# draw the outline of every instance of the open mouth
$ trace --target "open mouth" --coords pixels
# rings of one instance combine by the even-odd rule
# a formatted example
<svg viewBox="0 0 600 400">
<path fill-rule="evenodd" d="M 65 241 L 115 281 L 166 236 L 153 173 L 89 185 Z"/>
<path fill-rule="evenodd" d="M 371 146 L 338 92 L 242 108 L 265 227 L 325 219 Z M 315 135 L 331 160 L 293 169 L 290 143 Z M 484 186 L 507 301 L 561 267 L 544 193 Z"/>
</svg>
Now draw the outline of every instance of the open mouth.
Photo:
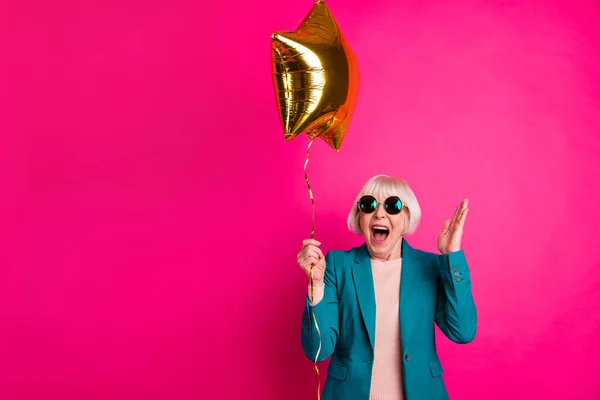
<svg viewBox="0 0 600 400">
<path fill-rule="evenodd" d="M 386 240 L 389 234 L 389 228 L 388 228 L 384 226 L 376 225 L 372 227 L 372 232 L 375 243 L 380 244 L 384 243 Z"/>
</svg>

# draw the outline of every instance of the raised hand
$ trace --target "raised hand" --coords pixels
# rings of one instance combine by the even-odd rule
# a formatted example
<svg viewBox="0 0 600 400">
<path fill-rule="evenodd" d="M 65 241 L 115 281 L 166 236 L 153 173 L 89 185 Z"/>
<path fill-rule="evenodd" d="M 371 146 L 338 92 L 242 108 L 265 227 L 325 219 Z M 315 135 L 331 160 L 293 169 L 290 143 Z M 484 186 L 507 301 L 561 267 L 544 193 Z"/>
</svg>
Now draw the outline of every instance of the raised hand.
<svg viewBox="0 0 600 400">
<path fill-rule="evenodd" d="M 297 257 L 298 263 L 310 279 L 311 264 L 313 267 L 313 284 L 316 286 L 323 284 L 324 274 L 326 266 L 325 259 L 321 250 L 319 247 L 321 243 L 313 239 L 307 239 L 302 242 L 302 248 Z"/>
<path fill-rule="evenodd" d="M 468 199 L 464 199 L 458 205 L 452 218 L 445 221 L 442 231 L 438 239 L 438 250 L 443 254 L 459 251 L 460 249 L 464 224 L 468 211 Z"/>
</svg>

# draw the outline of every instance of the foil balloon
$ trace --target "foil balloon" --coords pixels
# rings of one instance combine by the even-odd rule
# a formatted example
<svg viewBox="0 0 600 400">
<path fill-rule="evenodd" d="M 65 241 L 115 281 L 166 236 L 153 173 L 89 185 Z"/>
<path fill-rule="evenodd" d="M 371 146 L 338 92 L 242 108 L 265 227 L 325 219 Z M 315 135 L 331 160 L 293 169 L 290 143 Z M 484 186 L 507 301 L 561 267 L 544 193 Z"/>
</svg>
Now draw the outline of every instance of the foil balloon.
<svg viewBox="0 0 600 400">
<path fill-rule="evenodd" d="M 284 131 L 285 140 L 290 141 L 304 132 L 312 139 L 319 137 L 326 141 L 335 151 L 339 151 L 349 127 L 357 101 L 359 81 L 359 69 L 356 56 L 326 4 L 320 0 L 315 4 L 298 29 L 292 32 L 277 32 L 272 35 L 272 68 L 274 85 L 279 112 Z"/>
</svg>

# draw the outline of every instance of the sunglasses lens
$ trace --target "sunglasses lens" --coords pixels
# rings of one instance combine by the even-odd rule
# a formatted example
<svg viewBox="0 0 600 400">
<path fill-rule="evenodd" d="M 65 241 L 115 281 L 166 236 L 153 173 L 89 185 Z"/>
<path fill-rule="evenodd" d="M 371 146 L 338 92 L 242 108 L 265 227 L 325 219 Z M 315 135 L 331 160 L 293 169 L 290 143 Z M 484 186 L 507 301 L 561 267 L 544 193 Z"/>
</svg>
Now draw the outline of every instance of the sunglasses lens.
<svg viewBox="0 0 600 400">
<path fill-rule="evenodd" d="M 394 215 L 400 213 L 403 207 L 403 203 L 402 202 L 398 197 L 394 196 L 387 198 L 384 203 L 385 209 L 387 213 Z"/>
<path fill-rule="evenodd" d="M 359 206 L 361 211 L 365 213 L 370 213 L 374 212 L 377 206 L 377 200 L 372 196 L 363 196 L 359 201 Z"/>
</svg>

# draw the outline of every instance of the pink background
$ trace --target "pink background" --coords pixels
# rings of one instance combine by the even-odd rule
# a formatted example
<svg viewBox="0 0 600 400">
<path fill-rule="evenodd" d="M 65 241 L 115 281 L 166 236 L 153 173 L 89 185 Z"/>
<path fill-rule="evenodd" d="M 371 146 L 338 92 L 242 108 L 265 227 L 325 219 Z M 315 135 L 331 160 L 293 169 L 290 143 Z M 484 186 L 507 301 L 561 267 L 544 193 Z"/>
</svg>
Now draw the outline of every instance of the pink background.
<svg viewBox="0 0 600 400">
<path fill-rule="evenodd" d="M 306 279 L 295 263 L 301 240 L 310 235 L 310 204 L 302 173 L 307 137 L 285 143 L 276 110 L 270 71 L 270 33 L 295 29 L 313 5 L 312 1 L 122 1 L 7 2 L 0 13 L 2 60 L 0 64 L 0 178 L 3 190 L 0 200 L 0 399 L 313 399 L 316 391 L 316 376 L 299 343 Z M 464 239 L 480 318 L 477 340 L 463 347 L 439 336 L 439 349 L 452 399 L 599 399 L 600 382 L 597 364 L 600 353 L 600 249 L 598 245 L 600 153 L 600 7 L 596 1 L 434 1 L 328 1 L 359 58 L 362 80 L 356 116 L 339 154 L 318 139 L 308 168 L 316 199 L 316 233 L 325 250 L 359 245 L 361 238 L 346 232 L 345 217 L 363 181 L 378 172 L 403 176 L 411 183 L 423 207 L 422 225 L 409 242 L 432 252 L 443 221 L 465 195 L 472 201 Z"/>
</svg>

